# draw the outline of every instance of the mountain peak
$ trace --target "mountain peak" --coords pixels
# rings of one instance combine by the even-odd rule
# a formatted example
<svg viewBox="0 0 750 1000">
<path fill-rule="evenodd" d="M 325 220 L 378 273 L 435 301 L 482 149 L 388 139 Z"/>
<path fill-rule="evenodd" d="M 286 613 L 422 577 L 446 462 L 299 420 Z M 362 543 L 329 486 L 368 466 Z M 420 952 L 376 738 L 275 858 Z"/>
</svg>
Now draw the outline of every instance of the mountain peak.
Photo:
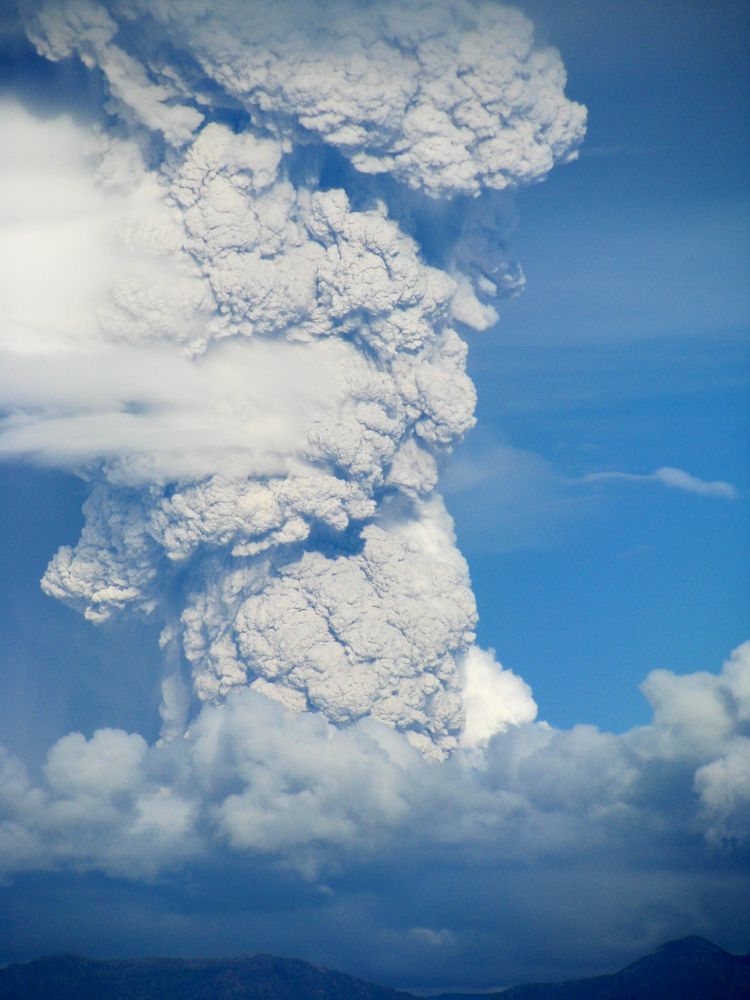
<svg viewBox="0 0 750 1000">
<path fill-rule="evenodd" d="M 687 955 L 728 955 L 726 951 L 703 937 L 695 935 L 690 935 L 685 937 L 664 943 L 656 949 L 656 954 Z"/>
</svg>

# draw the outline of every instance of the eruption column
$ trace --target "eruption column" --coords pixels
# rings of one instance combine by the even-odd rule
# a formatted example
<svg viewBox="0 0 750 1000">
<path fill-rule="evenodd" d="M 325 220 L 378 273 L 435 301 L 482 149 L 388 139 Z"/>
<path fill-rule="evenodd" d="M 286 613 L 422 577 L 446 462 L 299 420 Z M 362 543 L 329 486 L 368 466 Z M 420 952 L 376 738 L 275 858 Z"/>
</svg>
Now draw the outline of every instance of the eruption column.
<svg viewBox="0 0 750 1000">
<path fill-rule="evenodd" d="M 473 424 L 474 390 L 465 370 L 466 348 L 455 327 L 487 328 L 498 318 L 493 301 L 520 286 L 523 276 L 503 255 L 502 233 L 513 213 L 510 189 L 542 178 L 555 161 L 571 157 L 584 132 L 584 109 L 564 98 L 564 72 L 556 51 L 535 46 L 529 22 L 514 10 L 473 0 L 395 4 L 111 0 L 25 3 L 26 29 L 40 52 L 55 60 L 77 55 L 107 83 L 111 119 L 92 146 L 100 187 L 120 204 L 116 267 L 97 311 L 96 331 L 81 349 L 122 369 L 85 412 L 66 412 L 77 433 L 64 458 L 92 482 L 78 546 L 60 548 L 44 576 L 44 590 L 79 607 L 95 622 L 126 610 L 172 622 L 163 635 L 170 662 L 183 652 L 198 700 L 215 702 L 237 685 L 249 685 L 296 711 L 316 710 L 338 725 L 370 715 L 403 731 L 427 756 L 441 758 L 457 746 L 462 732 L 487 734 L 534 716 L 534 703 L 524 685 L 473 648 L 476 613 L 467 570 L 436 485 L 441 461 Z M 13 430 L 16 449 L 51 456 L 61 436 L 61 412 L 41 405 Z M 187 706 L 173 665 L 163 685 L 164 740 L 178 735 Z M 473 705 L 481 705 L 482 723 L 464 727 Z"/>
</svg>

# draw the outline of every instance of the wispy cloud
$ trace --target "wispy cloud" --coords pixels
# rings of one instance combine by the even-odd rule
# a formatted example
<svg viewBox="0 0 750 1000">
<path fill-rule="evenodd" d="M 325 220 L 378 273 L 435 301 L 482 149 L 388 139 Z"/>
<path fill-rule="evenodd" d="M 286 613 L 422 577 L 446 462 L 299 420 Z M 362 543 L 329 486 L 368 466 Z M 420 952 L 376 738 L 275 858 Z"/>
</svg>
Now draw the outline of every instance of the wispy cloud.
<svg viewBox="0 0 750 1000">
<path fill-rule="evenodd" d="M 481 433 L 472 436 L 459 454 L 452 458 L 440 480 L 463 544 L 469 552 L 480 550 L 503 552 L 529 548 L 545 547 L 557 538 L 566 525 L 585 519 L 596 502 L 597 484 L 619 483 L 652 483 L 700 496 L 736 501 L 740 494 L 734 485 L 725 481 L 706 481 L 676 467 L 662 466 L 647 475 L 616 470 L 590 472 L 578 477 L 567 477 L 551 462 L 541 455 L 482 437 Z"/>
<path fill-rule="evenodd" d="M 585 483 L 616 481 L 637 482 L 656 482 L 668 487 L 703 496 L 719 497 L 731 500 L 738 499 L 739 493 L 735 486 L 725 481 L 707 481 L 694 476 L 679 468 L 664 466 L 649 474 L 640 474 L 617 471 L 607 471 L 587 474 L 578 481 Z"/>
<path fill-rule="evenodd" d="M 558 529 L 577 515 L 582 499 L 566 489 L 566 482 L 551 463 L 538 454 L 482 437 L 480 431 L 478 436 L 472 436 L 461 451 L 451 459 L 440 479 L 449 508 L 455 517 L 462 545 L 470 551 L 510 552 L 519 549 L 545 547 L 556 537 Z"/>
<path fill-rule="evenodd" d="M 646 146 L 630 143 L 618 143 L 620 144 L 602 145 L 587 145 L 582 148 L 579 155 L 586 158 L 605 157 L 638 156 L 647 155 L 653 151 Z"/>
</svg>

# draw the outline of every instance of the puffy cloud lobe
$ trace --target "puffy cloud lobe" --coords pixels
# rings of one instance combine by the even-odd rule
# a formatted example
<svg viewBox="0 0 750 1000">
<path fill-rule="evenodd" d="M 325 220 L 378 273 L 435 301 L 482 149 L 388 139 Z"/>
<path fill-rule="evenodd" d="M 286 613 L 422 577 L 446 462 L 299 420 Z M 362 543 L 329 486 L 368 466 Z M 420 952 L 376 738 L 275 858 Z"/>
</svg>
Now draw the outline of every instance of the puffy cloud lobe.
<svg viewBox="0 0 750 1000">
<path fill-rule="evenodd" d="M 88 740 L 79 732 L 62 737 L 50 750 L 45 768 L 45 788 L 33 787 L 21 763 L 0 751 L 0 769 L 5 790 L 0 834 L 4 870 L 14 870 L 21 849 L 26 863 L 31 868 L 72 865 L 78 868 L 102 868 L 110 873 L 130 877 L 149 876 L 194 854 L 198 841 L 195 830 L 197 805 L 160 781 L 164 769 L 142 737 L 119 730 L 100 729 Z"/>
<path fill-rule="evenodd" d="M 47 569 L 42 581 L 43 590 L 51 596 L 65 600 L 82 609 L 87 618 L 96 622 L 104 621 L 116 611 L 133 604 L 147 614 L 155 608 L 154 586 L 157 574 L 158 549 L 143 529 L 143 508 L 136 494 L 125 496 L 122 492 L 114 493 L 102 484 L 96 486 L 84 505 L 85 522 L 81 537 L 75 548 L 68 546 L 61 547 Z"/>
<path fill-rule="evenodd" d="M 472 646 L 464 655 L 461 667 L 465 720 L 460 742 L 465 747 L 485 746 L 495 734 L 504 730 L 510 725 L 517 725 L 532 721 L 536 717 L 537 707 L 532 697 L 530 688 L 510 670 L 498 670 L 493 654 Z"/>
<path fill-rule="evenodd" d="M 104 729 L 97 731 L 89 742 L 81 733 L 71 733 L 56 743 L 50 752 L 45 770 L 47 781 L 52 792 L 62 798 L 73 799 L 80 796 L 89 796 L 94 799 L 104 801 L 117 795 L 133 791 L 141 784 L 141 769 L 147 749 L 146 741 L 139 734 L 126 734 L 121 731 Z"/>
<path fill-rule="evenodd" d="M 209 4 L 196 0 L 155 4 L 141 0 L 112 0 L 104 6 L 73 0 L 54 4 L 41 0 L 27 4 L 27 28 L 40 51 L 52 58 L 64 58 L 74 51 L 101 68 L 126 117 L 134 116 L 176 145 L 189 141 L 202 120 L 202 110 L 239 105 L 267 129 L 296 141 L 315 138 L 341 151 L 360 172 L 388 174 L 431 195 L 475 194 L 484 188 L 500 189 L 541 179 L 557 160 L 569 158 L 584 135 L 585 109 L 564 97 L 565 73 L 557 51 L 535 45 L 531 23 L 517 11 L 497 4 L 462 0 L 446 3 L 422 0 L 406 9 L 396 3 L 369 5 L 328 0 L 324 3 L 261 3 L 254 6 L 252 19 L 238 0 Z M 114 40 L 125 23 L 132 52 L 125 51 Z M 158 31 L 181 56 L 170 58 L 158 46 Z M 200 74 L 219 88 L 200 87 Z"/>
<path fill-rule="evenodd" d="M 336 723 L 350 723 L 367 714 L 405 731 L 427 755 L 440 757 L 456 747 L 463 716 L 456 659 L 472 639 L 476 613 L 465 564 L 455 548 L 451 521 L 441 504 L 434 500 L 422 508 L 419 522 L 404 521 L 398 518 L 362 529 L 358 554 L 304 552 L 298 557 L 250 563 L 226 576 L 210 575 L 207 590 L 194 592 L 183 614 L 186 654 L 192 664 L 196 688 L 200 697 L 210 701 L 247 682 L 294 710 L 314 708 Z"/>
<path fill-rule="evenodd" d="M 698 769 L 695 776 L 695 786 L 702 803 L 704 821 L 708 821 L 707 836 L 709 840 L 721 844 L 746 843 L 750 827 L 750 738 L 739 738 L 732 743 L 722 757 Z"/>
<path fill-rule="evenodd" d="M 212 813 L 216 832 L 236 850 L 275 855 L 280 846 L 294 858 L 293 864 L 304 874 L 311 875 L 319 869 L 329 845 L 353 855 L 362 849 L 375 850 L 385 830 L 399 829 L 408 814 L 408 778 L 391 753 L 392 736 L 387 731 L 368 723 L 343 731 L 334 729 L 319 715 L 306 715 L 295 719 L 292 736 L 288 719 L 277 706 L 252 692 L 241 691 L 227 701 L 225 710 L 204 709 L 190 733 L 192 764 L 201 787 L 211 795 L 218 786 L 226 792 L 218 797 Z M 407 761 L 419 761 L 414 751 L 398 748 Z"/>
<path fill-rule="evenodd" d="M 405 731 L 428 755 L 454 749 L 463 718 L 455 657 L 473 638 L 475 612 L 466 569 L 450 556 L 445 560 L 399 532 L 372 525 L 362 531 L 363 546 L 361 555 L 331 558 L 317 552 L 306 553 L 299 562 L 283 566 L 262 593 L 248 597 L 240 605 L 235 618 L 233 639 L 243 661 L 260 677 L 304 693 L 307 703 L 337 723 L 347 723 L 367 714 Z M 429 530 L 432 536 L 444 530 L 434 517 Z M 437 547 L 449 547 L 453 540 L 438 538 Z"/>
<path fill-rule="evenodd" d="M 642 687 L 655 709 L 658 728 L 645 742 L 649 753 L 652 746 L 662 756 L 698 762 L 710 758 L 696 769 L 693 786 L 700 798 L 708 839 L 717 843 L 746 843 L 750 830 L 750 786 L 747 767 L 750 755 L 750 644 L 746 643 L 736 649 L 718 677 L 703 672 L 680 677 L 665 671 L 653 672 Z"/>
<path fill-rule="evenodd" d="M 297 474 L 260 481 L 215 476 L 202 484 L 191 484 L 162 496 L 150 512 L 148 526 L 150 534 L 157 539 L 171 559 L 187 559 L 200 545 L 231 546 L 232 556 L 253 556 L 272 546 L 295 543 L 307 538 L 314 522 L 343 532 L 352 521 L 365 521 L 376 511 L 374 502 L 359 484 L 311 470 L 309 474 Z"/>
</svg>

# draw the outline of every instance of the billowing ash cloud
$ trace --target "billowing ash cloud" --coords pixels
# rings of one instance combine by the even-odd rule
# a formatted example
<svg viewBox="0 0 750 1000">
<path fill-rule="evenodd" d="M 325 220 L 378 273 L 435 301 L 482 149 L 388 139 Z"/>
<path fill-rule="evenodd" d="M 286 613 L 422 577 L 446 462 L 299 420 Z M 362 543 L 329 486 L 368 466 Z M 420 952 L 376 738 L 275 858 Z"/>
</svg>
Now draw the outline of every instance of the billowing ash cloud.
<svg viewBox="0 0 750 1000">
<path fill-rule="evenodd" d="M 370 715 L 400 730 L 427 756 L 442 758 L 460 743 L 484 742 L 505 725 L 532 719 L 536 710 L 526 685 L 472 646 L 476 614 L 468 573 L 436 486 L 440 460 L 473 424 L 474 390 L 465 370 L 466 349 L 453 324 L 484 329 L 498 318 L 493 301 L 521 286 L 522 274 L 504 258 L 498 234 L 514 215 L 506 189 L 540 180 L 555 162 L 571 158 L 583 134 L 585 111 L 564 97 L 565 75 L 557 52 L 535 46 L 529 21 L 512 9 L 471 0 L 401 4 L 256 2 L 33 0 L 22 5 L 26 30 L 40 53 L 55 60 L 78 56 L 107 82 L 111 125 L 87 144 L 99 198 L 112 224 L 101 281 L 86 292 L 86 321 L 66 326 L 18 310 L 4 339 L 3 391 L 11 412 L 3 424 L 1 449 L 72 467 L 92 481 L 81 540 L 56 553 L 42 587 L 97 622 L 127 610 L 165 621 L 164 739 L 184 731 L 190 706 L 178 663 L 189 663 L 196 697 L 214 703 L 245 684 L 295 710 L 313 709 L 339 725 Z"/>
<path fill-rule="evenodd" d="M 28 31 L 41 53 L 55 60 L 76 53 L 103 72 L 122 118 L 160 132 L 173 147 L 188 145 L 217 110 L 243 109 L 252 124 L 290 142 L 307 144 L 317 140 L 340 151 L 361 173 L 388 173 L 411 188 L 439 196 L 472 194 L 541 179 L 557 160 L 568 158 L 582 136 L 584 110 L 564 97 L 565 72 L 556 50 L 535 47 L 531 23 L 516 10 L 477 0 L 421 1 L 408 5 L 341 0 L 244 4 L 233 0 L 175 0 L 154 4 L 146 0 L 112 0 L 104 5 L 87 0 L 25 0 Z"/>
</svg>

